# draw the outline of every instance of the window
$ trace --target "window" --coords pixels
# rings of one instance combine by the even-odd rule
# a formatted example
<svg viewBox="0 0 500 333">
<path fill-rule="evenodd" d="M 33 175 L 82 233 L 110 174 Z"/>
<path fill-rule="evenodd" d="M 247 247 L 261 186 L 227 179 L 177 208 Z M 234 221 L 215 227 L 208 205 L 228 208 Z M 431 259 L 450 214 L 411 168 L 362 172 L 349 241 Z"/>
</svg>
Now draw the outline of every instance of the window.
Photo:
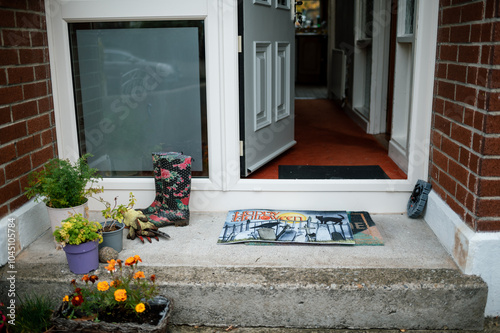
<svg viewBox="0 0 500 333">
<path fill-rule="evenodd" d="M 204 21 L 180 21 L 138 21 L 116 22 L 70 23 L 69 30 L 79 149 L 81 154 L 90 153 L 94 156 L 89 160 L 89 164 L 99 169 L 105 177 L 151 176 L 152 172 L 151 153 L 159 151 L 177 151 L 193 157 L 192 176 L 208 176 L 207 112 L 206 97 L 204 37 Z"/>
</svg>

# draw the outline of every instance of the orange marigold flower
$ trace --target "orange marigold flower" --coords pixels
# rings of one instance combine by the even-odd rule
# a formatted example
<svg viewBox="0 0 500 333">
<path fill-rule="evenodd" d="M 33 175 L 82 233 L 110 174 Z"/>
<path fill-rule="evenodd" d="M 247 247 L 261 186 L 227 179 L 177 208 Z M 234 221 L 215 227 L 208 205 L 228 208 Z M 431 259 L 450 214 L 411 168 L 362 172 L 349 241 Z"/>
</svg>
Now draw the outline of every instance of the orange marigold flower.
<svg viewBox="0 0 500 333">
<path fill-rule="evenodd" d="M 116 262 L 121 269 L 122 266 L 122 260 L 118 259 Z"/>
<path fill-rule="evenodd" d="M 150 279 L 154 284 L 156 277 L 156 275 L 154 274 L 152 274 L 150 278 Z"/>
<path fill-rule="evenodd" d="M 110 272 L 115 271 L 116 271 L 116 267 L 115 267 L 117 263 L 113 258 L 112 260 L 108 261 L 107 261 L 109 265 L 104 268 Z"/>
<path fill-rule="evenodd" d="M 139 255 L 135 255 L 134 258 L 137 264 L 137 262 L 142 262 L 142 260 Z"/>
<path fill-rule="evenodd" d="M 97 289 L 100 291 L 107 291 L 110 287 L 110 286 L 107 281 L 102 281 L 97 284 Z"/>
<path fill-rule="evenodd" d="M 72 285 L 76 285 L 76 280 L 74 279 L 72 279 L 71 282 Z"/>
<path fill-rule="evenodd" d="M 136 262 L 135 258 L 134 257 L 130 257 L 126 259 L 125 264 L 127 266 L 131 266 L 135 264 Z"/>
<path fill-rule="evenodd" d="M 93 283 L 94 283 L 98 280 L 98 276 L 94 275 L 91 275 L 89 278 L 89 280 Z"/>
<path fill-rule="evenodd" d="M 82 278 L 81 280 L 86 282 L 86 284 L 89 280 L 89 277 L 86 273 Z"/>
<path fill-rule="evenodd" d="M 144 272 L 140 271 L 139 271 L 135 273 L 133 277 L 135 279 L 145 278 Z"/>
<path fill-rule="evenodd" d="M 63 302 L 68 302 L 69 300 L 69 296 L 67 295 L 63 298 Z"/>
<path fill-rule="evenodd" d="M 119 302 L 125 301 L 127 298 L 126 290 L 124 289 L 119 289 L 114 292 L 114 296 L 116 301 Z"/>
<path fill-rule="evenodd" d="M 83 302 L 83 297 L 81 295 L 78 295 L 74 296 L 71 300 L 72 305 L 76 307 L 77 306 L 81 305 Z"/>
<path fill-rule="evenodd" d="M 135 310 L 137 313 L 141 313 L 145 311 L 145 309 L 146 309 L 144 304 L 142 303 L 140 303 L 136 305 Z"/>
</svg>

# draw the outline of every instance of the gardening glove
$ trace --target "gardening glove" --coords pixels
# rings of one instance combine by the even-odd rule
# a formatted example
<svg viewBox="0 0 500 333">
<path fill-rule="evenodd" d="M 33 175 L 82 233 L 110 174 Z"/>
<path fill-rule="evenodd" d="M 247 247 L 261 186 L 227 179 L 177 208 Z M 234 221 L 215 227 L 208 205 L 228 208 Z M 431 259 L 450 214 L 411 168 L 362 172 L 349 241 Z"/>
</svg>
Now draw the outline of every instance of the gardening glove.
<svg viewBox="0 0 500 333">
<path fill-rule="evenodd" d="M 159 241 L 158 235 L 168 239 L 171 237 L 169 235 L 158 230 L 158 228 L 153 223 L 149 222 L 147 217 L 140 211 L 129 209 L 124 214 L 124 219 L 123 221 L 127 228 L 129 228 L 129 233 L 126 238 L 133 240 L 137 237 L 144 243 L 143 235 L 151 244 L 151 237 L 152 237 Z"/>
</svg>

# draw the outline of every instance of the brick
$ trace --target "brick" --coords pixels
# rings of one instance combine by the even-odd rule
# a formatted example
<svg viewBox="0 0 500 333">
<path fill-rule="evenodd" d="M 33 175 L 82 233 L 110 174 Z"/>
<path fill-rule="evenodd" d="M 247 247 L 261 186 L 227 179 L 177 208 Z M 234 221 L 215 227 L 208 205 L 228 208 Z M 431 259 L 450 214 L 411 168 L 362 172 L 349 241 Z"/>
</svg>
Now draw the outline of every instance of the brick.
<svg viewBox="0 0 500 333">
<path fill-rule="evenodd" d="M 436 69 L 435 74 L 437 78 L 446 79 L 447 77 L 447 64 L 439 63 L 436 64 Z"/>
<path fill-rule="evenodd" d="M 450 31 L 451 31 L 450 27 L 444 27 L 440 26 L 438 29 L 438 33 L 437 40 L 438 43 L 448 43 L 450 40 Z"/>
<path fill-rule="evenodd" d="M 496 232 L 500 231 L 500 220 L 487 219 L 485 220 L 478 220 L 477 223 L 477 231 L 482 232 Z"/>
<path fill-rule="evenodd" d="M 23 87 L 24 98 L 27 99 L 39 98 L 40 97 L 45 96 L 48 94 L 46 81 L 43 81 L 39 82 L 32 83 L 26 84 L 24 84 Z"/>
<path fill-rule="evenodd" d="M 0 187 L 4 185 L 6 182 L 4 169 L 2 168 L 0 168 Z"/>
<path fill-rule="evenodd" d="M 434 117 L 434 127 L 435 129 L 440 131 L 444 134 L 449 136 L 450 134 L 451 126 L 451 122 L 447 119 L 437 114 L 435 114 Z"/>
<path fill-rule="evenodd" d="M 473 121 L 471 126 L 480 131 L 484 131 L 485 127 L 486 119 L 486 115 L 479 111 L 473 111 Z M 465 120 L 464 118 L 464 122 L 465 124 Z"/>
<path fill-rule="evenodd" d="M 493 45 L 492 48 L 492 61 L 489 63 L 492 65 L 500 65 L 500 45 Z"/>
<path fill-rule="evenodd" d="M 52 98 L 50 97 L 46 97 L 37 100 L 38 104 L 38 109 L 40 114 L 51 111 L 52 109 Z M 52 123 L 54 123 L 53 121 Z"/>
<path fill-rule="evenodd" d="M 33 29 L 41 29 L 41 18 L 39 14 L 37 14 L 29 12 L 19 11 L 20 12 L 16 12 L 16 18 L 17 26 L 18 28 Z"/>
<path fill-rule="evenodd" d="M 26 66 L 22 67 L 12 67 L 7 69 L 8 78 L 8 82 L 10 85 L 28 82 L 30 82 L 34 80 L 34 75 L 33 68 L 31 67 Z"/>
<path fill-rule="evenodd" d="M 500 215 L 500 199 L 487 199 L 479 198 L 477 202 L 477 206 L 476 215 L 479 217 L 499 217 Z"/>
<path fill-rule="evenodd" d="M 454 142 L 444 135 L 442 138 L 441 149 L 443 153 L 449 156 L 453 159 L 458 161 L 459 159 L 460 147 Z"/>
<path fill-rule="evenodd" d="M 51 145 L 42 149 L 31 154 L 31 158 L 32 166 L 33 169 L 38 167 L 55 157 L 53 153 L 53 149 Z"/>
<path fill-rule="evenodd" d="M 483 154 L 486 155 L 500 155 L 500 138 L 496 137 L 485 137 L 484 139 L 484 143 Z"/>
<path fill-rule="evenodd" d="M 488 65 L 491 63 L 493 56 L 493 49 L 494 49 L 492 45 L 482 45 L 481 48 L 481 56 L 480 63 L 484 65 Z"/>
<path fill-rule="evenodd" d="M 478 190 L 477 195 L 481 197 L 500 197 L 500 179 L 488 179 L 480 178 L 478 182 Z"/>
<path fill-rule="evenodd" d="M 443 81 L 438 81 L 438 85 L 437 92 L 439 96 L 454 100 L 455 98 L 455 85 L 451 83 Z"/>
<path fill-rule="evenodd" d="M 495 15 L 495 11 L 499 12 L 498 11 L 498 6 L 497 4 L 498 0 L 486 0 L 485 11 L 485 18 L 493 18 Z"/>
<path fill-rule="evenodd" d="M 442 137 L 443 137 L 439 132 L 433 131 L 432 130 L 431 137 L 431 144 L 438 149 L 441 149 L 441 145 Z"/>
<path fill-rule="evenodd" d="M 475 111 L 469 108 L 464 108 L 463 115 L 463 124 L 472 127 L 474 127 L 474 117 Z"/>
<path fill-rule="evenodd" d="M 17 49 L 0 49 L 0 66 L 15 65 L 19 64 L 18 52 Z"/>
<path fill-rule="evenodd" d="M 439 49 L 440 47 L 439 59 L 443 61 L 457 61 L 458 57 L 458 46 L 454 45 L 440 45 Z"/>
<path fill-rule="evenodd" d="M 28 133 L 31 134 L 45 130 L 49 128 L 50 126 L 50 116 L 47 114 L 45 114 L 28 120 L 27 123 L 28 129 Z"/>
<path fill-rule="evenodd" d="M 479 89 L 477 92 L 477 98 L 476 105 L 478 109 L 486 110 L 488 106 L 487 107 L 490 96 L 491 95 L 484 90 Z"/>
<path fill-rule="evenodd" d="M 442 14 L 442 19 L 441 24 L 444 25 L 455 24 L 460 22 L 461 12 L 461 7 L 451 7 L 447 8 L 444 8 Z"/>
<path fill-rule="evenodd" d="M 47 129 L 40 134 L 41 145 L 44 146 L 50 144 L 54 142 L 54 138 L 53 138 L 51 129 Z"/>
<path fill-rule="evenodd" d="M 445 103 L 444 116 L 456 122 L 462 122 L 463 116 L 463 111 L 464 107 L 460 105 L 453 102 L 447 101 L 445 101 Z"/>
<path fill-rule="evenodd" d="M 2 165 L 15 159 L 16 157 L 16 148 L 13 142 L 11 144 L 0 147 L 0 165 Z"/>
<path fill-rule="evenodd" d="M 481 24 L 481 37 L 480 42 L 490 42 L 494 39 L 492 39 L 493 33 L 493 29 L 494 25 L 492 23 L 488 22 L 489 23 L 485 23 Z"/>
<path fill-rule="evenodd" d="M 50 68 L 48 64 L 42 64 L 44 65 L 34 66 L 35 78 L 37 80 L 42 80 L 50 78 Z"/>
<path fill-rule="evenodd" d="M 32 169 L 31 166 L 31 162 L 30 157 L 31 156 L 27 155 L 26 156 L 16 159 L 18 160 L 13 161 L 5 166 L 5 172 L 7 181 L 19 178 L 19 176 L 20 176 L 27 173 Z"/>
<path fill-rule="evenodd" d="M 11 115 L 10 106 L 6 106 L 4 107 L 0 107 L 0 126 L 8 123 L 12 122 Z"/>
<path fill-rule="evenodd" d="M 26 123 L 24 122 L 20 122 L 18 123 L 12 124 L 2 128 L 0 132 L 0 144 L 4 144 L 16 139 L 26 136 L 27 132 L 26 127 Z"/>
<path fill-rule="evenodd" d="M 474 88 L 470 87 L 459 84 L 457 84 L 456 87 L 456 101 L 462 102 L 472 106 L 476 105 L 478 91 Z"/>
<path fill-rule="evenodd" d="M 455 197 L 460 203 L 466 207 L 466 209 L 471 210 L 469 206 L 467 206 L 471 204 L 472 200 L 468 199 L 473 195 L 468 191 L 468 189 L 463 186 L 459 184 L 457 187 Z"/>
<path fill-rule="evenodd" d="M 450 196 L 449 195 L 445 201 L 451 209 L 461 217 L 463 218 L 465 215 L 465 210 L 459 203 L 455 197 Z"/>
<path fill-rule="evenodd" d="M 0 87 L 0 105 L 4 105 L 11 104 L 15 102 L 20 101 L 23 99 L 22 89 L 21 86 L 10 86 L 6 87 Z"/>
<path fill-rule="evenodd" d="M 473 64 L 479 63 L 480 47 L 479 45 L 460 45 L 458 49 L 458 60 L 459 62 L 463 62 Z"/>
<path fill-rule="evenodd" d="M 19 181 L 16 180 L 9 183 L 6 183 L 4 186 L 0 187 L 0 203 L 4 203 L 11 199 L 12 198 L 17 196 L 21 194 Z"/>
<path fill-rule="evenodd" d="M 7 77 L 6 70 L 4 68 L 0 68 L 0 86 L 5 85 L 7 85 Z"/>
<path fill-rule="evenodd" d="M 15 27 L 15 17 L 14 12 L 10 10 L 0 9 L 0 18 L 1 26 L 5 28 L 6 27 L 12 28 Z"/>
<path fill-rule="evenodd" d="M 44 1 L 42 0 L 31 0 L 29 1 L 28 2 L 28 9 L 37 12 L 44 13 Z"/>
<path fill-rule="evenodd" d="M 489 115 L 486 117 L 485 124 L 485 132 L 488 134 L 500 134 L 500 115 Z"/>
<path fill-rule="evenodd" d="M 47 46 L 47 37 L 45 32 L 37 31 L 32 31 L 30 32 L 31 46 L 34 47 Z"/>
<path fill-rule="evenodd" d="M 456 162 L 452 160 L 449 160 L 449 174 L 454 178 L 461 184 L 466 187 L 468 183 L 468 179 L 469 171 L 463 167 L 463 166 Z"/>
<path fill-rule="evenodd" d="M 441 114 L 444 114 L 445 101 L 443 99 L 436 97 L 433 101 L 433 108 L 434 112 Z"/>
<path fill-rule="evenodd" d="M 490 112 L 496 111 L 500 111 L 500 93 L 492 93 L 487 96 L 490 98 L 488 98 L 485 109 Z"/>
<path fill-rule="evenodd" d="M 466 81 L 467 71 L 467 67 L 462 65 L 454 64 L 450 64 L 448 65 L 447 78 L 450 80 L 465 82 Z"/>
<path fill-rule="evenodd" d="M 14 211 L 19 208 L 23 205 L 29 201 L 29 200 L 25 195 L 21 195 L 19 196 L 9 203 L 9 207 L 11 211 Z"/>
<path fill-rule="evenodd" d="M 483 19 L 484 8 L 484 4 L 481 0 L 480 2 L 475 2 L 467 5 L 463 5 L 461 15 L 461 19 L 460 19 L 462 23 L 474 21 L 478 21 Z"/>
<path fill-rule="evenodd" d="M 471 193 L 477 193 L 478 179 L 478 177 L 474 174 L 470 173 L 469 176 L 467 187 Z"/>
<path fill-rule="evenodd" d="M 26 138 L 22 139 L 21 139 L 16 143 L 17 151 L 18 156 L 22 156 L 40 148 L 41 146 L 41 139 L 39 135 L 35 135 L 37 136 L 30 136 Z"/>
<path fill-rule="evenodd" d="M 443 172 L 440 172 L 439 177 L 439 182 L 440 184 L 447 193 L 452 195 L 455 193 L 456 189 L 456 181 L 450 177 L 447 173 Z"/>
<path fill-rule="evenodd" d="M 0 218 L 2 218 L 6 216 L 9 212 L 8 207 L 7 205 L 0 205 Z"/>
<path fill-rule="evenodd" d="M 464 127 L 454 123 L 452 123 L 451 126 L 451 135 L 450 137 L 454 140 L 468 147 L 470 147 L 472 142 L 472 132 L 468 129 Z"/>
<path fill-rule="evenodd" d="M 451 5 L 451 0 L 440 0 L 439 3 L 439 7 L 441 8 L 446 7 Z"/>
<path fill-rule="evenodd" d="M 468 66 L 467 69 L 467 78 L 466 83 L 471 84 L 477 84 L 478 74 L 479 72 L 477 67 L 472 66 Z"/>
<path fill-rule="evenodd" d="M 450 36 L 450 42 L 455 43 L 468 43 L 469 41 L 470 29 L 471 29 L 470 25 L 460 25 L 458 26 L 453 26 L 451 27 Z"/>
<path fill-rule="evenodd" d="M 500 177 L 500 159 L 498 158 L 484 158 L 480 160 L 480 176 L 487 177 Z"/>
<path fill-rule="evenodd" d="M 0 0 L 0 7 L 3 7 L 11 9 L 27 9 L 27 7 L 26 0 Z"/>
<path fill-rule="evenodd" d="M 432 154 L 432 163 L 437 167 L 442 170 L 446 172 L 448 171 L 448 164 L 449 158 L 437 149 L 433 149 Z"/>
<path fill-rule="evenodd" d="M 32 48 L 30 49 L 20 49 L 19 51 L 20 63 L 23 64 L 32 64 L 43 63 L 44 61 L 44 50 L 42 49 L 38 49 Z"/>
<path fill-rule="evenodd" d="M 10 47 L 14 46 L 25 47 L 29 47 L 30 45 L 30 39 L 29 32 L 24 30 L 10 29 L 3 29 L 1 30 L 2 34 L 2 46 L 6 46 Z"/>
<path fill-rule="evenodd" d="M 472 136 L 472 142 L 471 146 L 473 151 L 477 152 L 482 153 L 484 146 L 484 136 L 480 134 L 476 133 L 473 133 Z"/>
<path fill-rule="evenodd" d="M 31 117 L 38 114 L 37 104 L 36 101 L 27 101 L 29 102 L 25 102 L 18 104 L 12 106 L 12 112 L 13 120 L 15 121 L 26 118 Z"/>
<path fill-rule="evenodd" d="M 492 69 L 490 70 L 491 76 L 491 80 L 489 81 L 491 90 L 492 89 L 496 89 L 500 88 L 500 69 Z"/>
</svg>

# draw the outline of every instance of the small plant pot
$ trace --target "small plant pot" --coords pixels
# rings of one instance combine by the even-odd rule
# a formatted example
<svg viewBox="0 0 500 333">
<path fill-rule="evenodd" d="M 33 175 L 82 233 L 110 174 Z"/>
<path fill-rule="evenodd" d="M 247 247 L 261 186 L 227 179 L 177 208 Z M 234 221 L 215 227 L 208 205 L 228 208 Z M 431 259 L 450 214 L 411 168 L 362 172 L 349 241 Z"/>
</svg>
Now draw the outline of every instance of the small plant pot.
<svg viewBox="0 0 500 333">
<path fill-rule="evenodd" d="M 76 274 L 86 274 L 98 268 L 99 267 L 98 248 L 98 241 L 90 241 L 92 242 L 87 242 L 76 245 L 67 245 L 62 248 L 65 252 L 70 271 Z"/>
<path fill-rule="evenodd" d="M 115 222 L 115 224 L 119 229 L 112 231 L 103 231 L 102 235 L 103 237 L 103 242 L 99 244 L 99 249 L 106 247 L 111 247 L 118 252 L 121 252 L 123 248 L 123 231 L 125 226 L 123 223 Z M 103 228 L 112 224 L 112 221 L 100 222 Z"/>
<path fill-rule="evenodd" d="M 81 214 L 88 219 L 88 201 L 83 204 L 79 206 L 66 208 L 52 208 L 47 206 L 47 209 L 51 226 L 51 232 L 53 233 L 56 229 L 56 227 L 61 227 L 61 221 L 67 218 L 71 215 L 77 214 Z"/>
</svg>

